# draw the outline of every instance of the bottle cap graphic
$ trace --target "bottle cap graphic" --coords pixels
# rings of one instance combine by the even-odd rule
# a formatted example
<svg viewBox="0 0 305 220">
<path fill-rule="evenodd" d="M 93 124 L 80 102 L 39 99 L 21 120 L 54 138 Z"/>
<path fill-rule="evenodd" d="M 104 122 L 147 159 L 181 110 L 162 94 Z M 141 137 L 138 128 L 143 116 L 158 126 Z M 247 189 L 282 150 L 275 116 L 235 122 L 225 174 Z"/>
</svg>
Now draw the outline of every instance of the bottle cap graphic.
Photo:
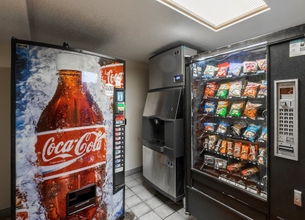
<svg viewBox="0 0 305 220">
<path fill-rule="evenodd" d="M 85 57 L 81 55 L 68 53 L 61 53 L 57 55 L 56 62 L 57 69 L 58 71 L 63 70 L 73 70 L 82 71 L 86 71 L 85 67 L 86 61 Z"/>
</svg>

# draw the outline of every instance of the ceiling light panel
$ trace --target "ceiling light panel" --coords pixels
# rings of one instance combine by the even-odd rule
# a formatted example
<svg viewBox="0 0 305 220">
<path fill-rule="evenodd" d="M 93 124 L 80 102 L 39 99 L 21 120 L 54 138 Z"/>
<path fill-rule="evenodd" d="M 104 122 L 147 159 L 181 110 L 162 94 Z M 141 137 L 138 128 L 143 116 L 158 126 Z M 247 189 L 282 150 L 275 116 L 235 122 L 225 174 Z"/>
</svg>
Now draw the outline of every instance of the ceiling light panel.
<svg viewBox="0 0 305 220">
<path fill-rule="evenodd" d="M 204 0 L 156 0 L 171 8 L 202 24 L 216 31 L 217 31 L 241 21 L 261 13 L 270 9 L 263 0 Z"/>
</svg>

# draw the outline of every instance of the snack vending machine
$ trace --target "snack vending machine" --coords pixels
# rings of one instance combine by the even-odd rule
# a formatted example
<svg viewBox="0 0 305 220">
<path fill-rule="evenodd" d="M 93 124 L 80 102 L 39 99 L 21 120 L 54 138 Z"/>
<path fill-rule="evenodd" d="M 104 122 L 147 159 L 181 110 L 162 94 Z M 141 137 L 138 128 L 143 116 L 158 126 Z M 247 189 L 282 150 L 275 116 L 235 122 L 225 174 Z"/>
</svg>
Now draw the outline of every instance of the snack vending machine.
<svg viewBox="0 0 305 220">
<path fill-rule="evenodd" d="M 12 38 L 12 144 L 11 148 L 12 176 L 12 215 L 12 219 L 24 220 L 29 219 L 94 219 L 98 220 L 107 219 L 122 219 L 124 212 L 125 116 L 125 61 L 81 50 L 69 48 L 66 43 L 64 47 L 16 39 Z"/>
<path fill-rule="evenodd" d="M 197 57 L 195 62 L 191 62 L 187 68 L 189 78 L 187 95 L 189 102 L 185 106 L 192 106 L 188 113 L 191 131 L 189 140 L 191 145 L 187 152 L 189 161 L 187 172 L 187 211 L 199 219 L 266 219 L 268 212 L 267 198 L 268 194 L 268 154 L 267 133 L 268 129 L 267 112 L 268 94 L 267 79 L 267 51 L 265 42 L 230 51 L 218 51 L 207 56 Z"/>
<path fill-rule="evenodd" d="M 185 95 L 186 117 L 186 211 L 199 219 L 235 219 L 305 219 L 304 197 L 305 185 L 305 151 L 301 144 L 305 141 L 301 132 L 305 130 L 303 109 L 305 105 L 304 96 L 305 43 L 304 33 L 305 25 L 300 25 L 269 34 L 250 39 L 212 51 L 193 56 L 186 63 L 186 90 Z"/>
</svg>

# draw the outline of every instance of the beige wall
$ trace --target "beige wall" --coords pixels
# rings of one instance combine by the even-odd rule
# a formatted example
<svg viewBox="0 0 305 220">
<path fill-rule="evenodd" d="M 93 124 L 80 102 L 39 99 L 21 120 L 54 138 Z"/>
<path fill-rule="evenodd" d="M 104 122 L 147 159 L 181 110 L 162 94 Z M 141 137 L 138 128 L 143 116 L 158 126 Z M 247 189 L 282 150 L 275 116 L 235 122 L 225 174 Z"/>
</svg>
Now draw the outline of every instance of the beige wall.
<svg viewBox="0 0 305 220">
<path fill-rule="evenodd" d="M 126 66 L 127 67 L 126 72 L 127 76 L 126 89 L 127 98 L 126 96 L 126 116 L 127 120 L 126 133 L 126 142 L 125 144 L 126 148 L 125 152 L 126 156 L 125 167 L 126 171 L 134 169 L 138 167 L 142 166 L 142 115 L 148 89 L 148 64 L 142 64 L 130 62 L 127 61 Z"/>
<path fill-rule="evenodd" d="M 142 113 L 148 88 L 148 64 L 135 62 L 126 60 L 126 89 L 127 93 L 126 98 L 127 101 L 126 106 L 126 116 L 127 120 L 126 133 L 126 153 L 125 170 L 128 171 L 142 166 L 142 131 Z M 10 44 L 0 44 L 0 94 L 1 92 L 0 101 L 1 105 L 0 112 L 0 138 L 1 142 L 0 147 L 0 174 L 1 178 L 0 185 L 0 210 L 5 209 L 10 207 L 10 156 L 11 158 L 10 149 L 10 119 L 11 115 L 10 108 L 10 64 L 11 60 L 10 49 Z"/>
<path fill-rule="evenodd" d="M 10 146 L 10 94 L 10 65 L 11 59 L 10 52 L 11 54 L 10 47 L 10 43 L 4 44 L 3 42 L 0 46 L 0 95 L 0 101 L 1 105 L 0 112 L 0 169 L 0 178 L 1 176 L 0 185 L 0 210 L 10 207 Z"/>
<path fill-rule="evenodd" d="M 0 146 L 0 179 L 1 177 L 0 184 L 0 210 L 6 208 L 10 207 L 10 114 L 10 68 L 0 67 L 0 94 L 1 92 L 0 101 L 1 105 L 0 112 L 0 141 L 1 139 Z"/>
</svg>

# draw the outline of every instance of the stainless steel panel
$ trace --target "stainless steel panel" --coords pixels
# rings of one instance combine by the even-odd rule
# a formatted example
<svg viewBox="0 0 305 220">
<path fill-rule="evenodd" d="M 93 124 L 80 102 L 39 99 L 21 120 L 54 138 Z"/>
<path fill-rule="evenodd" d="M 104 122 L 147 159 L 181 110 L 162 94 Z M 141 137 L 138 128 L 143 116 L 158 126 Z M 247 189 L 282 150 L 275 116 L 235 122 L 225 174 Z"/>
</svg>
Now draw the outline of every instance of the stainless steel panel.
<svg viewBox="0 0 305 220">
<path fill-rule="evenodd" d="M 183 82 L 179 83 L 178 84 L 173 82 L 173 76 L 179 74 L 184 74 L 184 57 L 180 54 L 183 54 L 183 47 L 181 46 L 165 52 L 154 57 L 149 60 L 149 89 L 156 89 L 160 88 L 171 87 L 175 85 L 180 85 L 180 86 L 184 84 Z"/>
<path fill-rule="evenodd" d="M 154 116 L 161 119 L 176 119 L 177 112 L 179 104 L 182 88 L 180 87 L 178 88 L 168 89 L 149 92 L 147 95 L 143 116 L 151 117 Z"/>
<path fill-rule="evenodd" d="M 159 153 L 148 148 L 144 146 L 143 147 L 143 176 L 156 186 L 161 189 L 165 192 L 174 197 L 176 197 L 176 161 L 175 159 L 170 158 L 166 155 L 162 153 Z"/>
<path fill-rule="evenodd" d="M 183 46 L 179 46 L 164 52 L 149 59 L 149 89 L 156 89 L 169 87 L 182 86 L 184 85 L 185 61 L 185 57 L 190 56 L 197 54 L 197 51 L 187 47 Z M 182 79 L 178 81 L 175 80 L 175 76 L 179 75 Z"/>
</svg>

